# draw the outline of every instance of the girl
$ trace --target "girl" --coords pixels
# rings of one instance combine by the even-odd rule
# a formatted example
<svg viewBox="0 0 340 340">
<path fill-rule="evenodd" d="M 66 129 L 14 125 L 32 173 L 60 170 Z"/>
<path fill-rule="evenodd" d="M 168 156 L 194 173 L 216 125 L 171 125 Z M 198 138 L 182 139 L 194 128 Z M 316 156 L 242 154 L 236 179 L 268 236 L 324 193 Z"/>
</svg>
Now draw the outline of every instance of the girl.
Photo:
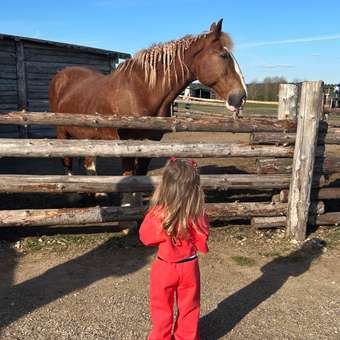
<svg viewBox="0 0 340 340">
<path fill-rule="evenodd" d="M 151 203 L 151 207 L 140 228 L 140 239 L 146 246 L 159 246 L 157 257 L 152 266 L 150 280 L 150 300 L 151 318 L 153 327 L 148 339 L 153 340 L 172 339 L 174 297 L 176 294 L 176 303 L 178 312 L 174 327 L 174 339 L 199 340 L 198 325 L 200 310 L 200 275 L 198 263 L 197 252 L 207 253 L 208 249 L 207 244 L 209 222 L 204 211 L 204 196 L 200 184 L 200 178 L 195 161 L 181 161 L 173 157 L 168 162 L 164 170 L 161 182 L 154 193 Z"/>
</svg>

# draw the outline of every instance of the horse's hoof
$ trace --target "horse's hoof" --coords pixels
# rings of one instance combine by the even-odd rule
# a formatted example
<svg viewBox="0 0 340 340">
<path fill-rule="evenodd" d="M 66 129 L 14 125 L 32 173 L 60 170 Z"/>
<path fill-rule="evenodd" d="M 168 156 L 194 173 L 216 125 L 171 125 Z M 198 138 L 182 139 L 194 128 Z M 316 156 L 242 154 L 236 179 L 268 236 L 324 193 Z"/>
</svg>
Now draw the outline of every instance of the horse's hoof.
<svg viewBox="0 0 340 340">
<path fill-rule="evenodd" d="M 105 198 L 105 200 L 108 196 L 109 195 L 105 192 L 101 193 L 95 193 L 95 198 L 102 199 L 100 198 Z"/>
<path fill-rule="evenodd" d="M 89 176 L 96 176 L 97 174 L 95 170 L 92 170 L 86 169 L 86 175 Z"/>
</svg>

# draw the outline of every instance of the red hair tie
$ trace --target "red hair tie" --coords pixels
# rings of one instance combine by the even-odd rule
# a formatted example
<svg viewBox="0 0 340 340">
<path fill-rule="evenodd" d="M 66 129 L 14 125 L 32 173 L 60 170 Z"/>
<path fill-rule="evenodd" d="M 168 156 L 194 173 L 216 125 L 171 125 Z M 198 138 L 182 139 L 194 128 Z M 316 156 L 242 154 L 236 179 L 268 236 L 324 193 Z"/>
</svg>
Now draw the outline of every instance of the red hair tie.
<svg viewBox="0 0 340 340">
<path fill-rule="evenodd" d="M 186 163 L 194 168 L 197 168 L 197 162 L 194 160 L 185 160 Z M 177 159 L 177 158 L 173 156 L 169 159 L 171 162 L 175 162 Z"/>
<path fill-rule="evenodd" d="M 197 162 L 194 160 L 187 160 L 187 162 L 186 160 L 187 164 L 191 165 L 193 168 L 197 168 Z"/>
</svg>

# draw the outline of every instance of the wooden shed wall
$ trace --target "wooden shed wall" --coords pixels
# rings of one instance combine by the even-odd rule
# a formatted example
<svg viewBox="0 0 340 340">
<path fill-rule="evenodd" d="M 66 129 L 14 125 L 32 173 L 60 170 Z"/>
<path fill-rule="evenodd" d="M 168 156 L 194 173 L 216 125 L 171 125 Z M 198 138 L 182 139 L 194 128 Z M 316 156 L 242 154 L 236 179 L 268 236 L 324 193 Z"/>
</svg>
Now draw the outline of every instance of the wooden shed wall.
<svg viewBox="0 0 340 340">
<path fill-rule="evenodd" d="M 106 74 L 110 73 L 113 68 L 114 64 L 118 62 L 118 56 L 92 53 L 85 50 L 28 41 L 22 40 L 0 39 L 0 112 L 6 112 L 25 108 L 29 111 L 49 111 L 48 94 L 48 88 L 49 82 L 56 73 L 63 68 L 69 66 L 85 66 L 94 68 L 101 71 Z M 0 137 L 16 137 L 20 136 L 41 137 L 53 137 L 55 134 L 55 129 L 51 127 L 31 126 L 28 130 L 12 126 L 2 126 L 0 129 Z"/>
<path fill-rule="evenodd" d="M 16 110 L 18 109 L 18 94 L 17 81 L 16 58 L 16 45 L 14 40 L 0 40 L 0 112 L 4 112 Z M 9 137 L 13 137 L 17 136 L 18 132 L 18 128 L 12 125 L 0 126 L 0 133 L 5 133 Z"/>
</svg>

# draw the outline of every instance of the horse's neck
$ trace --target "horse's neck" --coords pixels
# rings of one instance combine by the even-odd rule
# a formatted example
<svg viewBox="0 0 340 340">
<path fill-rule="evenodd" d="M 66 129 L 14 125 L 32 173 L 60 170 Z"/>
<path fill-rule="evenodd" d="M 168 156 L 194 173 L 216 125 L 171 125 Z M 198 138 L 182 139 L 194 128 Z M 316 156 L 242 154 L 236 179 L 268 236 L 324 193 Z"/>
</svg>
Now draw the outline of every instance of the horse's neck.
<svg viewBox="0 0 340 340">
<path fill-rule="evenodd" d="M 169 109 L 171 104 L 176 98 L 190 83 L 196 79 L 193 69 L 193 65 L 194 57 L 200 47 L 197 45 L 191 47 L 184 51 L 184 55 L 182 57 L 182 62 L 178 57 L 174 61 L 175 65 L 170 65 L 168 70 L 164 71 L 164 66 L 160 61 L 157 67 L 157 80 L 153 87 L 147 83 L 147 79 L 145 79 L 145 70 L 140 67 L 134 68 L 131 73 L 131 80 L 133 77 L 137 77 L 144 83 L 148 93 L 153 98 L 154 106 L 157 107 L 157 112 L 154 113 L 161 116 L 165 116 L 169 114 Z"/>
<path fill-rule="evenodd" d="M 181 72 L 177 73 L 177 80 L 175 74 L 175 70 L 171 70 L 171 74 L 169 76 L 171 80 L 172 81 L 167 81 L 167 79 L 166 79 L 161 91 L 162 93 L 162 98 L 161 100 L 164 105 L 170 105 L 183 90 L 194 80 L 195 80 L 191 72 L 186 72 L 182 77 Z M 164 81 L 160 79 L 160 82 Z"/>
<path fill-rule="evenodd" d="M 167 75 L 162 74 L 162 77 L 165 77 L 165 85 L 163 89 L 164 93 L 164 102 L 169 106 L 176 98 L 192 81 L 197 80 L 194 64 L 195 59 L 198 55 L 200 51 L 204 48 L 205 44 L 204 38 L 201 38 L 192 43 L 192 44 L 189 48 L 185 49 L 182 58 L 183 64 L 177 57 L 175 60 L 175 67 L 170 67 L 169 75 L 172 82 L 167 81 Z M 164 79 L 159 79 L 160 83 Z"/>
</svg>

